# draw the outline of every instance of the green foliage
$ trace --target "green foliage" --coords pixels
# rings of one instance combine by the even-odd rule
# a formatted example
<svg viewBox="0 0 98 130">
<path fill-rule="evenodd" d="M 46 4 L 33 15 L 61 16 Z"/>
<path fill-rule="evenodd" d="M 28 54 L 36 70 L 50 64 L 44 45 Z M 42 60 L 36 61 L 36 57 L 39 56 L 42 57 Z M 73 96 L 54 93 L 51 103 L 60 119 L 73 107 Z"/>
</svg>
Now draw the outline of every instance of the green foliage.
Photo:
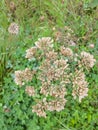
<svg viewBox="0 0 98 130">
<path fill-rule="evenodd" d="M 92 2 L 88 5 L 92 8 L 97 7 L 98 5 L 98 0 L 92 0 Z"/>
<path fill-rule="evenodd" d="M 13 13 L 10 9 L 10 0 L 1 0 L 0 3 L 0 130 L 98 130 L 98 56 L 97 52 L 98 48 L 98 40 L 97 36 L 98 32 L 98 11 L 97 7 L 98 3 L 97 0 L 83 0 L 82 1 L 78 0 L 73 1 L 71 0 L 64 0 L 64 2 L 59 0 L 13 0 L 17 9 Z M 95 67 L 91 70 L 89 76 L 87 72 L 87 79 L 89 83 L 89 92 L 88 96 L 83 100 L 81 104 L 76 101 L 67 102 L 64 110 L 58 113 L 54 112 L 47 114 L 47 118 L 40 118 L 35 115 L 37 114 L 32 113 L 32 107 L 33 99 L 28 96 L 24 91 L 24 88 L 19 88 L 14 82 L 14 71 L 19 69 L 21 70 L 28 66 L 33 66 L 29 61 L 28 65 L 25 59 L 25 50 L 32 46 L 36 40 L 40 37 L 45 36 L 49 36 L 54 37 L 54 33 L 65 27 L 63 26 L 69 26 L 74 32 L 75 37 L 79 40 L 73 39 L 77 46 L 73 48 L 76 51 L 84 50 L 89 51 L 94 55 L 97 61 Z M 15 36 L 8 33 L 8 28 L 11 22 L 15 21 L 19 25 L 20 29 L 19 35 Z M 95 47 L 93 48 L 89 48 L 90 43 L 94 43 Z M 56 29 L 53 33 L 53 27 L 56 27 Z M 45 18 L 41 19 L 42 15 Z M 67 98 L 70 99 L 70 94 Z M 62 44 L 64 43 L 62 40 Z"/>
</svg>

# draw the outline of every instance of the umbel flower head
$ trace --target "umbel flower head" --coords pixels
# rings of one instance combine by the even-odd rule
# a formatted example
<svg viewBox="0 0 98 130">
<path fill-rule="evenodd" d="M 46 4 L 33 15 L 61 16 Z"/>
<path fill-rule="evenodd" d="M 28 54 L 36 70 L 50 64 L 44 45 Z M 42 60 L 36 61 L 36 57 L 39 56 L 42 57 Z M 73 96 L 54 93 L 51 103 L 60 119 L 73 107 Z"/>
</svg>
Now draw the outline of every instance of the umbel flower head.
<svg viewBox="0 0 98 130">
<path fill-rule="evenodd" d="M 37 42 L 35 42 L 36 47 L 40 49 L 45 50 L 49 47 L 52 47 L 53 46 L 52 42 L 53 44 L 53 39 L 52 41 L 51 37 L 41 37 L 43 38 L 39 38 Z"/>
<path fill-rule="evenodd" d="M 31 58 L 35 57 L 36 52 L 37 48 L 38 47 L 33 47 L 31 48 L 27 50 L 26 49 L 26 54 L 25 58 L 29 59 L 33 59 Z"/>
<path fill-rule="evenodd" d="M 16 34 L 16 36 L 19 32 L 19 27 L 17 23 L 13 22 L 13 24 L 12 22 L 8 28 L 8 32 L 12 34 Z"/>
<path fill-rule="evenodd" d="M 62 47 L 59 49 L 61 49 L 61 53 L 65 56 L 73 56 L 73 53 L 71 49 L 69 48 L 65 48 L 64 46 L 60 46 Z"/>
<path fill-rule="evenodd" d="M 73 52 L 72 49 L 61 45 L 60 49 L 56 51 L 53 41 L 50 37 L 44 37 L 39 39 L 37 40 L 39 41 L 35 42 L 35 46 L 32 47 L 26 51 L 26 56 L 24 57 L 31 61 L 32 63 L 32 70 L 28 68 L 24 70 L 19 70 L 15 71 L 15 83 L 20 86 L 26 85 L 25 92 L 34 99 L 35 105 L 32 106 L 32 112 L 37 114 L 40 117 L 45 117 L 46 119 L 46 111 L 51 111 L 49 112 L 55 111 L 59 112 L 63 110 L 66 105 L 67 100 L 66 99 L 68 88 L 72 89 L 72 95 L 73 99 L 78 99 L 80 103 L 84 97 L 85 98 L 88 94 L 88 84 L 89 84 L 86 80 L 86 76 L 84 71 L 83 71 L 86 65 L 86 68 L 92 68 L 94 65 L 96 60 L 94 59 L 93 55 L 90 54 L 86 52 L 81 52 L 81 54 L 80 55 Z M 75 62 L 74 66 L 73 62 Z M 36 71 L 33 70 L 37 69 L 36 70 Z M 30 84 L 30 85 L 27 84 L 31 83 Z M 32 59 L 34 58 L 35 60 Z M 77 60 L 74 59 L 76 58 Z"/>
<path fill-rule="evenodd" d="M 32 71 L 28 68 L 24 69 L 26 70 L 20 71 L 22 70 L 15 71 L 15 82 L 16 84 L 21 86 L 25 84 L 25 82 L 31 81 L 32 79 L 32 77 L 34 73 L 34 71 Z"/>
<path fill-rule="evenodd" d="M 88 69 L 93 67 L 96 61 L 94 58 L 94 56 L 89 53 L 83 51 L 82 53 L 81 51 L 81 59 L 80 64 L 86 66 Z"/>
<path fill-rule="evenodd" d="M 86 80 L 85 79 L 85 75 L 81 69 L 80 71 L 78 70 L 75 71 L 75 76 L 73 80 L 73 90 L 72 94 L 75 100 L 77 96 L 79 98 L 79 102 L 81 102 L 82 98 L 86 97 L 88 94 L 88 84 Z"/>
<path fill-rule="evenodd" d="M 34 87 L 30 86 L 26 86 L 25 92 L 30 96 L 34 96 L 35 95 L 35 91 Z"/>
</svg>

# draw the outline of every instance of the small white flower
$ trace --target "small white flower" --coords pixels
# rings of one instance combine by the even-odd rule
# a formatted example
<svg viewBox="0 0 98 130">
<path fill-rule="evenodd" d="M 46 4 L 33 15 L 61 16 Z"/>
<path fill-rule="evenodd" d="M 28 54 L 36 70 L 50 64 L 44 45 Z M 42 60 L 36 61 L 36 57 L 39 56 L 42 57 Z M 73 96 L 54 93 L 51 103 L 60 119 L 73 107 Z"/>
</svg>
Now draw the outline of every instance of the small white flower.
<svg viewBox="0 0 98 130">
<path fill-rule="evenodd" d="M 19 28 L 18 24 L 17 24 L 13 22 L 14 23 L 11 23 L 8 29 L 8 32 L 12 34 L 16 34 L 16 36 L 19 32 Z"/>
</svg>

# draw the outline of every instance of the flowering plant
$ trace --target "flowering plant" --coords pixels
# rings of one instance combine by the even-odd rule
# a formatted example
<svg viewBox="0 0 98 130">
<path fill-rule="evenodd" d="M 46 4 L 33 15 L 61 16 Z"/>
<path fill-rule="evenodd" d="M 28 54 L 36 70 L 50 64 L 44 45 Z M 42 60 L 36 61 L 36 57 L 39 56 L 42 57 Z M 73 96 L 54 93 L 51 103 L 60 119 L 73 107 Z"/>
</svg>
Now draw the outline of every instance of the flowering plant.
<svg viewBox="0 0 98 130">
<path fill-rule="evenodd" d="M 68 88 L 71 90 L 71 93 L 74 99 L 78 98 L 80 103 L 82 99 L 88 95 L 88 83 L 86 80 L 86 76 L 84 72 L 85 69 L 90 70 L 94 65 L 96 61 L 93 56 L 89 53 L 84 51 L 79 54 L 74 53 L 71 48 L 60 45 L 58 49 L 57 50 L 55 43 L 53 45 L 53 40 L 49 37 L 44 37 L 35 42 L 35 47 L 32 47 L 26 51 L 26 55 L 25 58 L 27 58 L 31 63 L 32 61 L 32 71 L 28 68 L 24 69 L 26 70 L 21 70 L 15 71 L 15 83 L 20 86 L 24 86 L 25 87 L 25 91 L 29 96 L 33 96 L 36 103 L 36 104 L 32 106 L 32 112 L 34 112 L 39 116 L 46 117 L 46 111 L 59 111 L 63 110 L 67 101 L 66 99 Z M 34 85 L 34 80 L 36 80 L 36 82 Z"/>
</svg>

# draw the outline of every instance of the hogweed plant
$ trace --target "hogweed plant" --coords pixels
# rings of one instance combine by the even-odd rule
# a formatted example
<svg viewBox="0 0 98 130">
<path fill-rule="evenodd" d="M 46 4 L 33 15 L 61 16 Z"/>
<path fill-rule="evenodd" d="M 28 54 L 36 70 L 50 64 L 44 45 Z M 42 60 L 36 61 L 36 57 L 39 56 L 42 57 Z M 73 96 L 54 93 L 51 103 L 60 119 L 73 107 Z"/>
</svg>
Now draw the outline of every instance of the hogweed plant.
<svg viewBox="0 0 98 130">
<path fill-rule="evenodd" d="M 71 94 L 73 98 L 74 99 L 78 99 L 80 103 L 84 97 L 85 98 L 88 94 L 88 84 L 89 84 L 86 80 L 85 69 L 90 70 L 94 65 L 96 61 L 94 58 L 94 56 L 89 53 L 84 51 L 79 54 L 74 53 L 71 48 L 67 48 L 67 47 L 61 45 L 61 47 L 59 44 L 58 50 L 56 46 L 57 46 L 50 37 L 41 37 L 36 43 L 35 41 L 35 46 L 31 47 L 30 49 L 26 50 L 26 54 L 25 58 L 27 58 L 31 63 L 32 61 L 32 70 L 28 68 L 24 69 L 26 70 L 21 70 L 15 71 L 15 82 L 17 85 L 25 87 L 25 91 L 28 96 L 32 96 L 34 99 L 35 103 L 36 104 L 32 106 L 32 112 L 36 113 L 38 116 L 42 117 L 46 117 L 46 112 L 49 111 L 55 111 L 59 112 L 59 111 L 63 110 L 67 102 L 66 97 L 69 89 L 71 90 Z M 34 87 L 33 79 L 34 81 L 36 77 L 36 83 Z"/>
</svg>

